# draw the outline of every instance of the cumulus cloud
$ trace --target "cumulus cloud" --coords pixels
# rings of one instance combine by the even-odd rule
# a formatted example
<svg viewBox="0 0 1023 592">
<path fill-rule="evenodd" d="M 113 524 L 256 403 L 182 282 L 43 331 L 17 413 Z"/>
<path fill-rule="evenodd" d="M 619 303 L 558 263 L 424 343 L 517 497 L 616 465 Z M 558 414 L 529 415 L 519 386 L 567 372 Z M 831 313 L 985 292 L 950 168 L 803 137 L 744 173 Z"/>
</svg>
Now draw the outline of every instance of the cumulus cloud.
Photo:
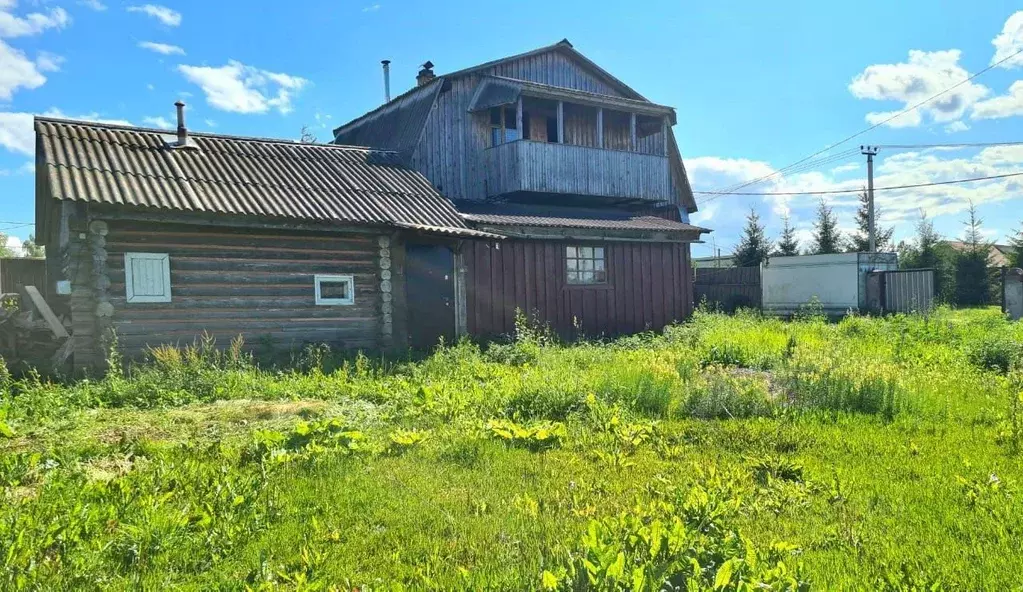
<svg viewBox="0 0 1023 592">
<path fill-rule="evenodd" d="M 63 57 L 43 50 L 36 58 L 36 65 L 39 70 L 52 72 L 59 71 L 65 60 Z"/>
<path fill-rule="evenodd" d="M 100 123 L 124 126 L 130 126 L 133 124 L 129 121 L 124 119 L 106 117 L 96 112 L 74 115 L 67 114 L 58 108 L 51 108 L 44 113 L 46 117 L 85 121 L 96 123 Z"/>
<path fill-rule="evenodd" d="M 23 52 L 6 44 L 0 39 L 0 100 L 10 101 L 16 91 L 20 89 L 32 89 L 40 87 L 46 82 L 46 78 L 40 71 L 40 65 L 27 58 Z"/>
<path fill-rule="evenodd" d="M 972 119 L 994 119 L 1020 115 L 1023 115 L 1023 81 L 1016 81 L 1011 85 L 1007 94 L 979 102 L 974 107 L 971 115 Z"/>
<path fill-rule="evenodd" d="M 137 12 L 142 13 L 157 19 L 163 24 L 167 26 L 175 27 L 180 25 L 182 20 L 182 15 L 178 12 L 162 5 L 148 4 L 143 5 L 134 5 L 127 8 L 128 12 Z"/>
<path fill-rule="evenodd" d="M 221 110 L 245 114 L 262 113 L 275 109 L 284 114 L 291 112 L 291 99 L 309 83 L 306 79 L 288 74 L 271 72 L 246 65 L 234 60 L 230 60 L 226 65 L 219 67 L 179 65 L 178 69 L 188 80 L 202 88 L 210 105 Z"/>
<path fill-rule="evenodd" d="M 169 44 L 147 41 L 138 43 L 138 47 L 164 55 L 184 55 L 185 53 L 184 49 L 178 46 Z"/>
<path fill-rule="evenodd" d="M 848 87 L 853 96 L 862 99 L 900 102 L 905 109 L 967 79 L 970 74 L 958 63 L 962 52 L 954 50 L 928 52 L 911 49 L 907 62 L 892 64 L 877 64 L 869 66 L 854 78 Z M 965 112 L 989 93 L 989 88 L 969 81 L 930 102 L 885 124 L 890 127 L 914 127 L 923 123 L 925 115 L 935 122 L 948 123 L 960 119 Z M 879 124 L 899 111 L 867 113 L 866 120 L 872 124 Z"/>
<path fill-rule="evenodd" d="M 175 124 L 162 116 L 147 116 L 142 119 L 143 123 L 152 127 L 163 129 L 171 129 L 175 127 Z"/>
<path fill-rule="evenodd" d="M 33 155 L 35 145 L 33 127 L 33 115 L 29 113 L 9 112 L 0 112 L 0 145 L 10 151 L 17 152 L 22 154 Z"/>
<path fill-rule="evenodd" d="M 1023 49 L 1023 9 L 1010 16 L 1005 23 L 1002 31 L 992 42 L 995 48 L 995 53 L 991 61 L 992 65 L 1008 58 Z M 1008 69 L 1023 66 L 1023 52 L 1002 63 L 1000 67 Z"/>
<path fill-rule="evenodd" d="M 60 29 L 65 27 L 71 22 L 71 18 L 63 8 L 58 7 L 50 9 L 47 13 L 37 12 L 31 13 L 21 17 L 17 16 L 12 12 L 16 5 L 16 0 L 2 0 L 0 4 L 0 38 L 8 38 L 35 35 L 52 28 Z"/>
<path fill-rule="evenodd" d="M 105 11 L 108 7 L 99 0 L 79 0 L 78 4 L 86 7 L 91 9 L 95 11 Z"/>
</svg>

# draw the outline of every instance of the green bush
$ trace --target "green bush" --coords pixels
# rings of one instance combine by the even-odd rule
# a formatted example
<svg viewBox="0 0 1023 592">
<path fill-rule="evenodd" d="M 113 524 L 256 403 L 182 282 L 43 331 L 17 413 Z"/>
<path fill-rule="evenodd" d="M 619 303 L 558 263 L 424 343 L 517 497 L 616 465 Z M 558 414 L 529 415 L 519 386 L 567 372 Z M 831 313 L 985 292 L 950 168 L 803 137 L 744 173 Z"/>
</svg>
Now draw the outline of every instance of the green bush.
<svg viewBox="0 0 1023 592">
<path fill-rule="evenodd" d="M 1005 331 L 993 334 L 988 334 L 967 345 L 967 356 L 972 365 L 983 370 L 990 370 L 1005 374 L 1015 365 L 1023 365 L 1023 342 L 1018 341 Z"/>
</svg>

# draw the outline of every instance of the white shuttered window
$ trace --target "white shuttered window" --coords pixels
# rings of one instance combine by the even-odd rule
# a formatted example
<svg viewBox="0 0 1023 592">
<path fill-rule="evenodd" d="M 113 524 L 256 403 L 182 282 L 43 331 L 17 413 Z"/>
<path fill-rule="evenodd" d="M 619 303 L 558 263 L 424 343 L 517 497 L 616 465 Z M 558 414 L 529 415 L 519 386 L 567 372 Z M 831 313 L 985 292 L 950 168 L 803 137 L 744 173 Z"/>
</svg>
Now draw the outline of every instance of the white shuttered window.
<svg viewBox="0 0 1023 592">
<path fill-rule="evenodd" d="M 169 255 L 157 253 L 125 253 L 125 280 L 127 303 L 155 303 L 171 301 L 171 289 L 169 261 Z"/>
</svg>

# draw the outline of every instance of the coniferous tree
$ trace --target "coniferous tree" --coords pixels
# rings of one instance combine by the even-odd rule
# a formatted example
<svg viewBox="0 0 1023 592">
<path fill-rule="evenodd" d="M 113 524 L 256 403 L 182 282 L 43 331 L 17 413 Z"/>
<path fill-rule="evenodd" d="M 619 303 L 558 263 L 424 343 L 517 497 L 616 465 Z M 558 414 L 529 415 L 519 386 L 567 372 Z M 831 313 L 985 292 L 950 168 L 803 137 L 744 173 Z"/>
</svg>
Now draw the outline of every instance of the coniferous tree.
<svg viewBox="0 0 1023 592">
<path fill-rule="evenodd" d="M 770 242 L 767 240 L 764 227 L 760 220 L 759 216 L 752 207 L 746 219 L 746 225 L 740 242 L 733 256 L 736 267 L 758 266 L 770 255 Z"/>
<path fill-rule="evenodd" d="M 865 189 L 859 194 L 860 204 L 855 217 L 858 231 L 853 233 L 849 242 L 849 252 L 869 252 L 869 199 Z M 893 227 L 883 228 L 876 223 L 880 219 L 881 211 L 879 207 L 875 202 L 875 248 L 877 252 L 891 251 L 893 246 L 891 242 L 894 231 Z"/>
<path fill-rule="evenodd" d="M 1010 267 L 1023 268 L 1023 223 L 1021 223 L 1021 227 L 1012 240 L 1009 241 L 1014 250 L 1010 257 Z"/>
<path fill-rule="evenodd" d="M 970 202 L 968 217 L 964 222 L 963 248 L 957 253 L 955 260 L 956 303 L 962 306 L 976 306 L 989 304 L 991 299 L 991 279 L 988 268 L 990 244 L 983 240 L 982 221 L 978 216 L 974 204 Z"/>
<path fill-rule="evenodd" d="M 785 216 L 783 220 L 783 228 L 781 236 L 777 243 L 776 254 L 780 256 L 795 256 L 799 254 L 799 245 L 798 240 L 795 235 L 795 230 L 791 225 L 789 216 Z"/>
<path fill-rule="evenodd" d="M 921 211 L 921 217 L 916 226 L 917 236 L 913 244 L 909 245 L 903 244 L 899 256 L 900 266 L 904 269 L 934 269 L 935 295 L 943 301 L 954 301 L 954 266 L 956 253 L 948 244 L 943 242 L 941 237 L 934 228 L 933 224 L 927 217 L 925 212 Z"/>
<path fill-rule="evenodd" d="M 821 198 L 817 212 L 817 218 L 814 224 L 813 242 L 811 249 L 811 254 L 828 254 L 839 253 L 841 249 L 842 238 L 838 227 L 838 223 L 832 209 Z"/>
</svg>

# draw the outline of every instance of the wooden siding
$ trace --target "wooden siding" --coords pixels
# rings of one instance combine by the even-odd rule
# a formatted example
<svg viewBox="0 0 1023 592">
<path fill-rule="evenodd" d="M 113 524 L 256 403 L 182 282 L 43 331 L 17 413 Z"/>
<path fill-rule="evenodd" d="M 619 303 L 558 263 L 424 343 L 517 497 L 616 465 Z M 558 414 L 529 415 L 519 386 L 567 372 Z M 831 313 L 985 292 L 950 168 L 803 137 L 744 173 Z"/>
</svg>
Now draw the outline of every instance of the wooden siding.
<svg viewBox="0 0 1023 592">
<path fill-rule="evenodd" d="M 692 274 L 688 243 L 642 243 L 610 242 L 593 244 L 605 247 L 609 277 L 606 286 L 570 286 L 566 283 L 565 246 L 570 243 L 547 241 L 509 240 L 498 243 L 471 241 L 463 245 L 467 274 L 467 320 L 470 334 L 485 339 L 513 332 L 516 309 L 535 316 L 565 338 L 576 337 L 576 324 L 586 336 L 613 336 L 660 329 L 666 325 L 687 318 L 692 312 Z"/>
<path fill-rule="evenodd" d="M 521 58 L 498 64 L 483 73 L 511 78 L 515 78 L 548 85 L 619 97 L 625 96 L 616 88 L 581 66 L 563 53 L 554 51 Z"/>
<path fill-rule="evenodd" d="M 486 150 L 487 197 L 519 191 L 545 192 L 667 201 L 672 199 L 669 166 L 667 157 L 621 151 L 523 140 L 503 144 Z"/>
<path fill-rule="evenodd" d="M 380 345 L 381 313 L 378 236 L 373 234 L 328 234 L 269 232 L 172 225 L 111 223 L 106 243 L 110 302 L 114 308 L 112 327 L 116 330 L 121 350 L 128 356 L 139 356 L 147 345 L 189 344 L 207 331 L 223 346 L 240 334 L 251 348 L 270 338 L 277 347 L 288 348 L 310 342 L 327 343 L 340 348 L 376 348 Z M 124 252 L 168 253 L 170 257 L 172 302 L 166 303 L 128 303 L 125 295 Z M 355 276 L 355 304 L 351 306 L 315 306 L 313 275 L 318 274 L 351 274 Z"/>
</svg>

